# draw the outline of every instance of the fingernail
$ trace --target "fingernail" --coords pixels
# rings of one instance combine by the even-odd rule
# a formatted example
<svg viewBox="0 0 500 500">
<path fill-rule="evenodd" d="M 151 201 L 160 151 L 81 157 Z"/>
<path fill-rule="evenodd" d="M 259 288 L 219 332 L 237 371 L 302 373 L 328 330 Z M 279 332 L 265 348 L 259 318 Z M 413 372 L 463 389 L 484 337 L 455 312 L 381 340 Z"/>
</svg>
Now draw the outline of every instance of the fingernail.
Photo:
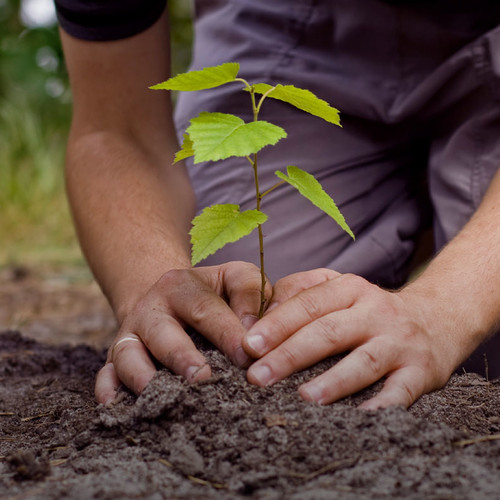
<svg viewBox="0 0 500 500">
<path fill-rule="evenodd" d="M 376 406 L 371 406 L 373 405 L 362 403 L 364 404 L 358 405 L 357 409 L 358 408 L 359 410 L 368 411 L 374 411 L 378 409 L 378 407 Z"/>
<path fill-rule="evenodd" d="M 246 315 L 248 316 L 244 316 L 241 320 L 241 322 L 245 329 L 248 330 L 258 321 L 258 317 L 253 315 Z"/>
<path fill-rule="evenodd" d="M 316 384 L 309 384 L 303 385 L 300 389 L 300 393 L 303 399 L 321 404 L 323 403 L 323 388 Z"/>
<path fill-rule="evenodd" d="M 104 404 L 104 406 L 109 408 L 110 407 L 112 406 L 115 398 L 113 397 L 115 396 L 111 396 L 106 399 L 103 404 Z"/>
<path fill-rule="evenodd" d="M 263 386 L 269 385 L 271 381 L 272 377 L 272 373 L 270 369 L 267 365 L 259 365 L 251 368 L 251 375 L 258 383 L 258 385 Z"/>
<path fill-rule="evenodd" d="M 200 365 L 202 366 L 192 366 L 187 369 L 185 373 L 185 377 L 187 381 L 191 382 L 197 375 L 202 369 L 205 365 Z"/>
<path fill-rule="evenodd" d="M 364 402 L 358 406 L 358 409 L 368 411 L 375 411 L 379 409 L 384 406 L 377 403 L 370 400 Z"/>
<path fill-rule="evenodd" d="M 265 350 L 265 343 L 264 339 L 261 335 L 257 334 L 253 334 L 249 336 L 248 336 L 246 340 L 246 341 L 248 345 L 254 352 L 260 356 L 260 355 L 264 354 Z"/>
<path fill-rule="evenodd" d="M 250 359 L 241 346 L 237 347 L 234 355 L 235 361 L 237 366 L 242 367 L 243 367 L 247 366 L 250 361 Z"/>
</svg>

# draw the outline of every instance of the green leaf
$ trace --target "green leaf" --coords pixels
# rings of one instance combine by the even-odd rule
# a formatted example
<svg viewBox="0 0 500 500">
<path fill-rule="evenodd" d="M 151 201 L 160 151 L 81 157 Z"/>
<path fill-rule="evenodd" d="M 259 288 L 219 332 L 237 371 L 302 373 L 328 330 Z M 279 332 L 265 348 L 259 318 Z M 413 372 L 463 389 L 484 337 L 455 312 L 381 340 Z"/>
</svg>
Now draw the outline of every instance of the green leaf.
<svg viewBox="0 0 500 500">
<path fill-rule="evenodd" d="M 204 209 L 201 214 L 195 217 L 192 222 L 192 228 L 190 232 L 192 248 L 192 265 L 195 265 L 224 246 L 228 243 L 234 242 L 251 233 L 257 226 L 264 223 L 267 219 L 267 215 L 257 210 L 249 210 L 241 212 L 239 206 L 234 204 L 225 204 L 221 205 L 213 205 Z"/>
<path fill-rule="evenodd" d="M 354 241 L 354 235 L 334 201 L 324 190 L 320 183 L 312 175 L 297 167 L 293 166 L 287 166 L 287 175 L 279 171 L 274 172 L 278 177 L 294 187 L 306 198 L 337 222 L 341 228 L 351 236 Z"/>
<path fill-rule="evenodd" d="M 239 63 L 225 63 L 219 66 L 209 67 L 200 70 L 183 73 L 171 78 L 168 80 L 148 88 L 153 89 L 184 91 L 194 91 L 207 89 L 217 87 L 227 83 L 233 82 L 236 78 L 239 70 Z"/>
<path fill-rule="evenodd" d="M 198 117 L 192 119 L 187 131 L 193 143 L 194 155 L 194 162 L 215 161 L 234 156 L 243 157 L 257 152 L 267 145 L 275 144 L 287 135 L 282 128 L 264 121 L 246 123 L 240 118 L 232 114 L 202 112 Z"/>
<path fill-rule="evenodd" d="M 194 155 L 194 153 L 193 144 L 189 135 L 188 134 L 184 134 L 184 138 L 183 143 L 181 149 L 175 155 L 174 164 L 180 161 L 190 157 Z"/>
<path fill-rule="evenodd" d="M 319 98 L 309 90 L 298 88 L 292 85 L 284 85 L 278 84 L 273 88 L 270 84 L 261 83 L 252 85 L 255 93 L 262 94 L 269 92 L 266 96 L 286 102 L 308 113 L 321 118 L 330 123 L 341 126 L 340 121 L 339 111 L 331 106 L 325 101 Z"/>
</svg>

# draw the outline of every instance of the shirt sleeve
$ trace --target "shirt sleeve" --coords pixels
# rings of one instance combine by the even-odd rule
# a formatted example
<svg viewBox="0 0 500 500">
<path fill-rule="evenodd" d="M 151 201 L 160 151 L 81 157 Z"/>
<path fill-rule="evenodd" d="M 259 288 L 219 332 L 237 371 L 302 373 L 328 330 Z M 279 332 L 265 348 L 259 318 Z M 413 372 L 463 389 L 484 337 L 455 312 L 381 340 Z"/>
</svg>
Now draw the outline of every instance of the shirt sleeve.
<svg viewBox="0 0 500 500">
<path fill-rule="evenodd" d="M 161 15 L 165 8 L 167 0 L 54 0 L 59 24 L 64 31 L 77 38 L 95 41 L 104 41 L 115 40 L 130 37 L 150 27 Z"/>
</svg>

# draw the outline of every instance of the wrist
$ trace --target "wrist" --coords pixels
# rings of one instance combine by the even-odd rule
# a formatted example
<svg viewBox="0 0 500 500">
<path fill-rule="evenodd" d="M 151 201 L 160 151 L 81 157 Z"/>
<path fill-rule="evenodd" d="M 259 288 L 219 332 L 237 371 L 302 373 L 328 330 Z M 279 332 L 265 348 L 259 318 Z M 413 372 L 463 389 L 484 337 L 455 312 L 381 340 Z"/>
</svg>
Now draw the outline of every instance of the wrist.
<svg viewBox="0 0 500 500">
<path fill-rule="evenodd" d="M 476 348 L 487 338 L 493 327 L 493 323 L 490 318 L 477 302 L 477 297 L 472 297 L 467 293 L 459 292 L 443 280 L 436 280 L 431 277 L 422 276 L 399 291 L 398 294 L 413 312 L 415 318 L 441 352 L 443 362 L 449 363 L 452 371 L 469 357 Z"/>
</svg>

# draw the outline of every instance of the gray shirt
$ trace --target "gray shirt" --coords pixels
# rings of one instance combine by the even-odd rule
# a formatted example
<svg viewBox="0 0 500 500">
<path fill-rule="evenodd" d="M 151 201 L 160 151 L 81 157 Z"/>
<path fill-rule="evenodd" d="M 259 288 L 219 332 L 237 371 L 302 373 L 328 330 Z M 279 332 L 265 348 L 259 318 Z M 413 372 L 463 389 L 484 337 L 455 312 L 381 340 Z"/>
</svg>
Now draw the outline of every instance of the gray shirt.
<svg viewBox="0 0 500 500">
<path fill-rule="evenodd" d="M 262 210 L 270 216 L 264 226 L 266 270 L 272 281 L 293 272 L 320 267 L 357 273 L 382 286 L 399 287 L 406 280 L 419 235 L 425 227 L 433 227 L 436 249 L 442 246 L 459 231 L 477 207 L 500 162 L 500 26 L 500 6 L 486 1 L 481 9 L 468 2 L 451 12 L 446 1 L 393 6 L 374 0 L 331 1 L 327 0 L 205 0 L 197 2 L 193 70 L 233 60 L 241 64 L 241 75 L 250 82 L 289 83 L 308 89 L 340 110 L 343 128 L 338 128 L 280 102 L 268 100 L 260 117 L 284 127 L 289 136 L 275 147 L 264 148 L 259 159 L 263 190 L 275 183 L 274 171 L 293 164 L 314 174 L 339 205 L 357 238 L 354 243 L 329 219 L 287 185 L 280 188 L 264 199 Z M 232 158 L 216 164 L 188 164 L 200 208 L 215 203 L 238 203 L 245 209 L 255 207 L 252 169 L 245 159 Z M 180 135 L 200 111 L 230 112 L 251 120 L 249 98 L 235 84 L 208 91 L 181 94 L 175 116 Z M 258 263 L 259 251 L 255 233 L 209 257 L 204 263 L 213 264 L 237 258 Z"/>
</svg>

